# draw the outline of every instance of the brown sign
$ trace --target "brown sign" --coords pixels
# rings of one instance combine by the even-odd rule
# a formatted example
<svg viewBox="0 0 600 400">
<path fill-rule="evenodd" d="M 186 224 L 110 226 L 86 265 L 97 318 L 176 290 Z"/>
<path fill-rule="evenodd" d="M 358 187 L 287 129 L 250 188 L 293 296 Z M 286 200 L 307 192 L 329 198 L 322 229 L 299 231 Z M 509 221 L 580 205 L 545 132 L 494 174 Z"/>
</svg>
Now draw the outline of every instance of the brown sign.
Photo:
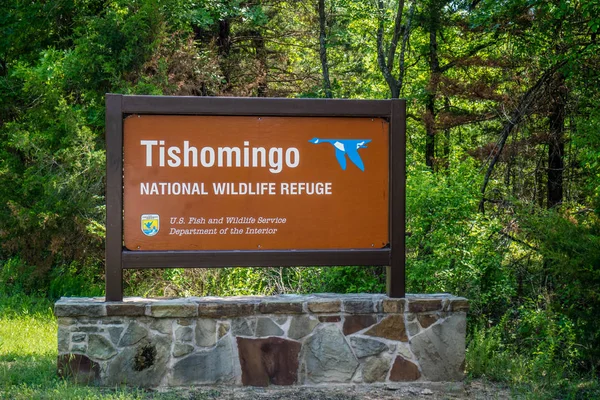
<svg viewBox="0 0 600 400">
<path fill-rule="evenodd" d="M 381 248 L 389 245 L 389 123 L 381 118 L 317 117 L 186 116 L 176 115 L 131 115 L 125 119 L 123 127 L 124 241 L 128 250 L 246 250 L 289 249 L 352 249 Z"/>
</svg>

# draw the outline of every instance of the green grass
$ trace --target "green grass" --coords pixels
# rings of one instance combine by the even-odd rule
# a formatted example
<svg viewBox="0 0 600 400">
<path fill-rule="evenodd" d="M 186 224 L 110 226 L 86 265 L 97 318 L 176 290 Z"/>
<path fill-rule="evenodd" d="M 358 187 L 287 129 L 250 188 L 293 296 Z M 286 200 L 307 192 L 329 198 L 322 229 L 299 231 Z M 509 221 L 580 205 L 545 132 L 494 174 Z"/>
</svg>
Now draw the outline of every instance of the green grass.
<svg viewBox="0 0 600 400">
<path fill-rule="evenodd" d="M 539 353 L 530 354 L 524 351 L 516 351 L 505 346 L 496 327 L 485 330 L 479 328 L 475 330 L 471 336 L 467 349 L 466 359 L 468 378 L 502 383 L 508 386 L 514 398 L 535 400 L 552 399 L 570 399 L 575 400 L 600 399 L 600 382 L 593 371 L 583 376 L 553 360 L 548 361 L 547 354 Z"/>
<path fill-rule="evenodd" d="M 56 373 L 57 345 L 57 324 L 52 312 L 52 303 L 47 299 L 22 296 L 0 296 L 0 399 L 110 399 L 129 400 L 155 398 L 166 399 L 178 398 L 175 393 L 158 393 L 135 389 L 121 388 L 109 389 L 77 385 L 58 377 Z"/>
</svg>

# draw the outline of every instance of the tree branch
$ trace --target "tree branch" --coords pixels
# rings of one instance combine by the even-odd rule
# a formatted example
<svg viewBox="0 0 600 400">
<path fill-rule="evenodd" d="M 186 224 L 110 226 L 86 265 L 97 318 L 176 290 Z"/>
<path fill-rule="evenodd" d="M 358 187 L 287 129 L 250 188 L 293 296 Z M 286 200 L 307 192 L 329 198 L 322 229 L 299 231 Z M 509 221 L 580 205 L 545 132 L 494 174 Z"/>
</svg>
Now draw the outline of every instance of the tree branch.
<svg viewBox="0 0 600 400">
<path fill-rule="evenodd" d="M 558 69 L 568 62 L 564 60 L 543 73 L 536 83 L 524 94 L 519 103 L 506 122 L 501 132 L 501 138 L 498 144 L 494 150 L 495 152 L 486 172 L 481 190 L 482 195 L 484 195 L 491 175 L 505 145 L 507 139 L 514 127 L 518 125 L 526 114 L 529 113 L 531 107 L 535 104 L 543 86 L 547 83 Z M 482 199 L 479 204 L 480 211 L 484 213 L 484 200 Z"/>
<path fill-rule="evenodd" d="M 395 84 L 394 80 L 387 66 L 383 46 L 384 22 L 384 7 L 383 0 L 378 0 L 378 8 L 379 20 L 377 32 L 377 59 L 379 68 L 391 91 L 393 98 Z"/>
<path fill-rule="evenodd" d="M 449 62 L 445 65 L 439 68 L 440 73 L 446 72 L 448 70 L 454 67 L 458 62 L 475 55 L 476 54 L 481 50 L 482 50 L 490 46 L 496 42 L 494 41 L 492 42 L 484 43 L 474 47 L 465 54 L 462 56 L 456 59 Z"/>
<path fill-rule="evenodd" d="M 532 245 L 531 245 L 528 243 L 504 232 L 505 231 L 501 231 L 497 233 L 501 234 L 500 235 L 505 237 L 515 242 L 523 245 L 530 249 L 535 251 L 539 251 L 539 249 Z"/>
<path fill-rule="evenodd" d="M 410 36 L 411 27 L 412 19 L 414 14 L 415 6 L 416 2 L 413 2 L 409 11 L 409 14 L 404 31 L 399 58 L 399 73 L 397 83 L 400 92 L 403 87 L 403 83 L 406 72 L 405 58 L 406 54 L 406 50 Z"/>
<path fill-rule="evenodd" d="M 404 5 L 404 0 L 399 0 L 398 4 L 398 8 L 395 20 L 394 26 L 394 30 L 392 38 L 388 52 L 387 61 L 387 67 L 390 72 L 393 70 L 393 63 L 395 56 L 396 51 L 399 38 L 402 31 L 402 27 L 401 23 Z"/>
<path fill-rule="evenodd" d="M 322 66 L 323 84 L 326 98 L 332 98 L 331 83 L 330 84 L 329 67 L 327 58 L 326 43 L 326 27 L 325 4 L 325 0 L 318 0 L 319 24 L 319 41 L 320 49 L 319 53 Z"/>
</svg>

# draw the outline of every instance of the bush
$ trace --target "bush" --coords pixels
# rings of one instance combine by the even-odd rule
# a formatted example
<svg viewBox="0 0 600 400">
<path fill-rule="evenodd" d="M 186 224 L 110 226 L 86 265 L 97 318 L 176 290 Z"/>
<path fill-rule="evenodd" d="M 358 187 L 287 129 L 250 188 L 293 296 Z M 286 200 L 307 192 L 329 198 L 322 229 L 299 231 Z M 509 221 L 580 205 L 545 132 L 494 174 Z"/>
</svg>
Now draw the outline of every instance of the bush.
<svg viewBox="0 0 600 400">
<path fill-rule="evenodd" d="M 525 209 L 520 215 L 518 235 L 524 239 L 541 258 L 535 269 L 530 269 L 530 273 L 537 275 L 539 281 L 543 281 L 543 287 L 548 293 L 548 306 L 555 315 L 564 315 L 566 321 L 573 325 L 574 334 L 580 350 L 577 357 L 583 362 L 576 365 L 583 370 L 600 369 L 600 322 L 596 316 L 597 311 L 600 307 L 600 294 L 598 290 L 600 286 L 600 219 L 597 215 L 579 212 L 578 207 L 572 205 L 568 209 L 566 206 L 562 212 Z"/>
<path fill-rule="evenodd" d="M 515 287 L 511 270 L 502 263 L 509 249 L 506 245 L 498 245 L 497 234 L 501 229 L 500 222 L 496 219 L 479 214 L 477 210 L 479 195 L 476 189 L 478 178 L 477 171 L 471 163 L 465 162 L 456 170 L 445 175 L 435 174 L 428 170 L 410 169 L 407 181 L 407 231 L 411 233 L 407 240 L 407 286 L 410 293 L 449 292 L 453 294 L 468 297 L 471 301 L 471 315 L 476 318 L 500 317 L 510 302 Z"/>
<path fill-rule="evenodd" d="M 125 270 L 124 277 L 126 295 L 143 296 L 221 296 L 289 294 L 331 292 L 338 293 L 357 293 L 361 292 L 380 293 L 385 291 L 385 269 L 381 267 L 281 267 L 279 268 L 237 268 L 215 269 L 175 269 L 153 270 Z"/>
</svg>

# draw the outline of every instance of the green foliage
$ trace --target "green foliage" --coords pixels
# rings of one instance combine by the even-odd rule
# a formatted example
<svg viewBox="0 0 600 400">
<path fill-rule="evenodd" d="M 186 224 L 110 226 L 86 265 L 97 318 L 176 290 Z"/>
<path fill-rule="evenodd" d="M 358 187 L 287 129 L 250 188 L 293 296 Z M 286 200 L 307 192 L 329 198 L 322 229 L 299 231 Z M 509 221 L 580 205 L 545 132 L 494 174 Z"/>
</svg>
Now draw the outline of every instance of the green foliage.
<svg viewBox="0 0 600 400">
<path fill-rule="evenodd" d="M 2 262 L 0 265 L 0 282 L 2 282 L 3 292 L 8 293 L 29 293 L 34 292 L 38 287 L 38 282 L 30 278 L 36 271 L 36 266 L 32 266 L 27 264 L 18 257 L 14 257 Z"/>
<path fill-rule="evenodd" d="M 75 260 L 69 264 L 58 264 L 52 271 L 50 277 L 50 284 L 47 295 L 51 298 L 58 298 L 62 296 L 71 296 L 75 297 L 90 296 L 104 296 L 104 283 L 99 277 L 98 271 L 102 271 L 103 265 L 81 267 Z"/>
<path fill-rule="evenodd" d="M 381 293 L 385 292 L 385 268 L 381 267 L 325 267 L 312 270 L 302 271 L 305 277 L 304 279 L 309 281 L 304 289 L 304 293 L 317 292 L 350 293 Z"/>
<path fill-rule="evenodd" d="M 597 398 L 600 394 L 600 383 L 593 373 L 589 373 L 583 376 L 577 375 L 574 370 L 568 364 L 564 364 L 560 358 L 553 359 L 552 355 L 556 349 L 553 345 L 562 339 L 566 339 L 570 335 L 559 329 L 538 327 L 540 332 L 544 331 L 550 336 L 532 341 L 522 347 L 514 342 L 506 342 L 504 327 L 495 326 L 490 328 L 484 328 L 479 326 L 471 334 L 466 353 L 466 363 L 470 378 L 487 379 L 508 384 L 512 389 L 515 398 L 538 399 L 590 399 Z M 523 316 L 527 320 L 522 322 L 527 325 L 537 325 L 541 320 L 537 317 Z M 543 321 L 555 327 L 557 321 L 546 315 L 549 319 Z M 539 346 L 540 350 L 532 352 L 531 344 Z"/>
<path fill-rule="evenodd" d="M 549 303 L 554 311 L 562 314 L 576 325 L 577 342 L 581 348 L 580 357 L 573 357 L 585 362 L 585 368 L 596 368 L 600 357 L 600 323 L 595 316 L 600 304 L 600 295 L 598 291 L 600 284 L 600 221 L 596 215 L 588 211 L 580 212 L 575 209 L 563 214 L 552 211 L 540 211 L 523 213 L 521 223 L 522 234 L 528 242 L 533 244 L 544 260 L 537 273 L 549 283 L 545 284 L 551 292 Z M 567 356 L 562 360 L 570 360 Z"/>
<path fill-rule="evenodd" d="M 583 204 L 589 204 L 593 209 L 598 219 L 600 216 L 600 183 L 600 150 L 600 136 L 598 133 L 600 130 L 600 111 L 595 104 L 588 104 L 583 104 L 590 109 L 589 113 L 586 118 L 582 118 L 578 123 L 578 134 L 573 139 L 574 144 L 581 149 L 580 161 L 584 179 L 583 186 L 584 192 L 586 197 Z"/>
<path fill-rule="evenodd" d="M 579 357 L 579 351 L 577 347 L 574 325 L 568 318 L 545 307 L 550 305 L 546 299 L 541 298 L 536 302 L 527 303 L 514 310 L 509 310 L 502 319 L 497 328 L 502 334 L 504 343 L 508 343 L 515 351 L 524 351 L 532 356 L 531 366 L 533 375 L 545 377 L 548 371 L 556 370 L 556 366 L 560 365 L 566 371 L 572 370 Z"/>
<path fill-rule="evenodd" d="M 125 271 L 125 280 L 128 284 L 125 295 L 136 296 L 229 296 L 262 294 L 267 295 L 285 293 L 318 293 L 322 292 L 345 293 L 382 293 L 385 289 L 385 269 L 381 267 L 283 267 L 279 268 L 238 268 L 216 269 L 178 269 L 138 271 L 134 270 Z"/>
<path fill-rule="evenodd" d="M 72 104 L 72 97 L 62 89 L 64 73 L 64 55 L 58 51 L 48 50 L 43 55 L 38 65 L 30 66 L 22 63 L 15 65 L 11 78 L 19 85 L 23 99 L 30 106 L 19 118 L 4 124 L 0 130 L 0 156 L 3 160 L 3 167 L 0 171 L 0 184 L 3 201 L 0 205 L 0 233 L 3 250 L 11 254 L 17 254 L 21 261 L 17 263 L 23 266 L 22 274 L 29 271 L 28 278 L 31 283 L 23 282 L 25 288 L 36 286 L 41 289 L 47 287 L 50 278 L 49 272 L 54 264 L 79 260 L 82 267 L 98 266 L 101 255 L 101 247 L 104 234 L 102 225 L 104 209 L 103 199 L 104 152 L 99 141 L 90 127 L 89 115 L 86 109 Z M 28 266 L 37 266 L 33 270 Z"/>
<path fill-rule="evenodd" d="M 503 381 L 531 391 L 530 397 L 587 398 L 598 394 L 598 382 L 590 378 L 580 389 L 568 381 L 600 370 L 600 291 L 600 111 L 600 47 L 596 38 L 600 24 L 598 0 L 539 2 L 523 0 L 459 2 L 437 1 L 405 2 L 399 45 L 390 69 L 398 74 L 403 36 L 407 32 L 404 82 L 400 94 L 408 100 L 407 159 L 407 284 L 410 292 L 449 292 L 471 299 L 468 367 L 472 375 Z M 322 97 L 316 7 L 307 3 L 271 0 L 257 2 L 166 0 L 71 0 L 36 2 L 5 0 L 0 7 L 0 297 L 0 310 L 3 341 L 18 324 L 32 323 L 45 339 L 53 335 L 47 302 L 23 294 L 47 296 L 102 295 L 105 229 L 104 93 L 137 94 Z M 306 268 L 237 268 L 214 270 L 125 270 L 126 294 L 150 296 L 229 295 L 324 292 L 384 292 L 384 268 L 342 267 L 310 267 Z M 399 1 L 386 1 L 380 14 L 376 3 L 357 0 L 326 0 L 326 43 L 334 97 L 387 98 L 390 92 L 378 66 L 376 36 L 380 17 L 383 24 L 384 52 L 388 53 Z M 0 390 L 0 397 L 104 397 L 101 391 L 71 388 L 49 375 L 54 351 L 44 347 L 38 360 L 30 350 L 17 349 L 13 343 L 0 348 L 0 375 L 9 386 Z M 565 93 L 563 145 L 563 203 L 546 212 L 549 173 L 550 119 L 559 93 Z M 523 120 L 511 133 L 492 173 L 486 194 L 480 192 L 485 169 L 498 150 L 498 137 L 522 97 L 551 66 L 561 66 L 534 99 Z M 427 131 L 434 135 L 434 168 L 424 167 Z M 113 392 L 106 397 L 141 398 L 138 392 Z M 433 101 L 433 112 L 424 106 Z"/>
<path fill-rule="evenodd" d="M 467 297 L 472 300 L 471 311 L 472 315 L 487 317 L 498 312 L 506 307 L 514 293 L 512 272 L 503 267 L 503 259 L 507 251 L 505 246 L 501 246 L 493 239 L 500 228 L 497 220 L 487 218 L 477 213 L 477 196 L 474 183 L 479 179 L 474 168 L 470 163 L 464 163 L 447 175 L 435 174 L 425 169 L 411 169 L 407 181 L 407 231 L 411 233 L 407 240 L 407 284 L 409 292 L 418 293 L 447 292 Z"/>
<path fill-rule="evenodd" d="M 500 332 L 497 328 L 485 329 L 479 326 L 471 333 L 466 352 L 466 367 L 471 377 L 477 378 L 484 377 L 495 381 L 506 382 L 510 380 L 513 376 L 517 376 L 523 372 L 524 368 L 524 360 L 508 351 L 504 343 L 501 338 Z"/>
</svg>

